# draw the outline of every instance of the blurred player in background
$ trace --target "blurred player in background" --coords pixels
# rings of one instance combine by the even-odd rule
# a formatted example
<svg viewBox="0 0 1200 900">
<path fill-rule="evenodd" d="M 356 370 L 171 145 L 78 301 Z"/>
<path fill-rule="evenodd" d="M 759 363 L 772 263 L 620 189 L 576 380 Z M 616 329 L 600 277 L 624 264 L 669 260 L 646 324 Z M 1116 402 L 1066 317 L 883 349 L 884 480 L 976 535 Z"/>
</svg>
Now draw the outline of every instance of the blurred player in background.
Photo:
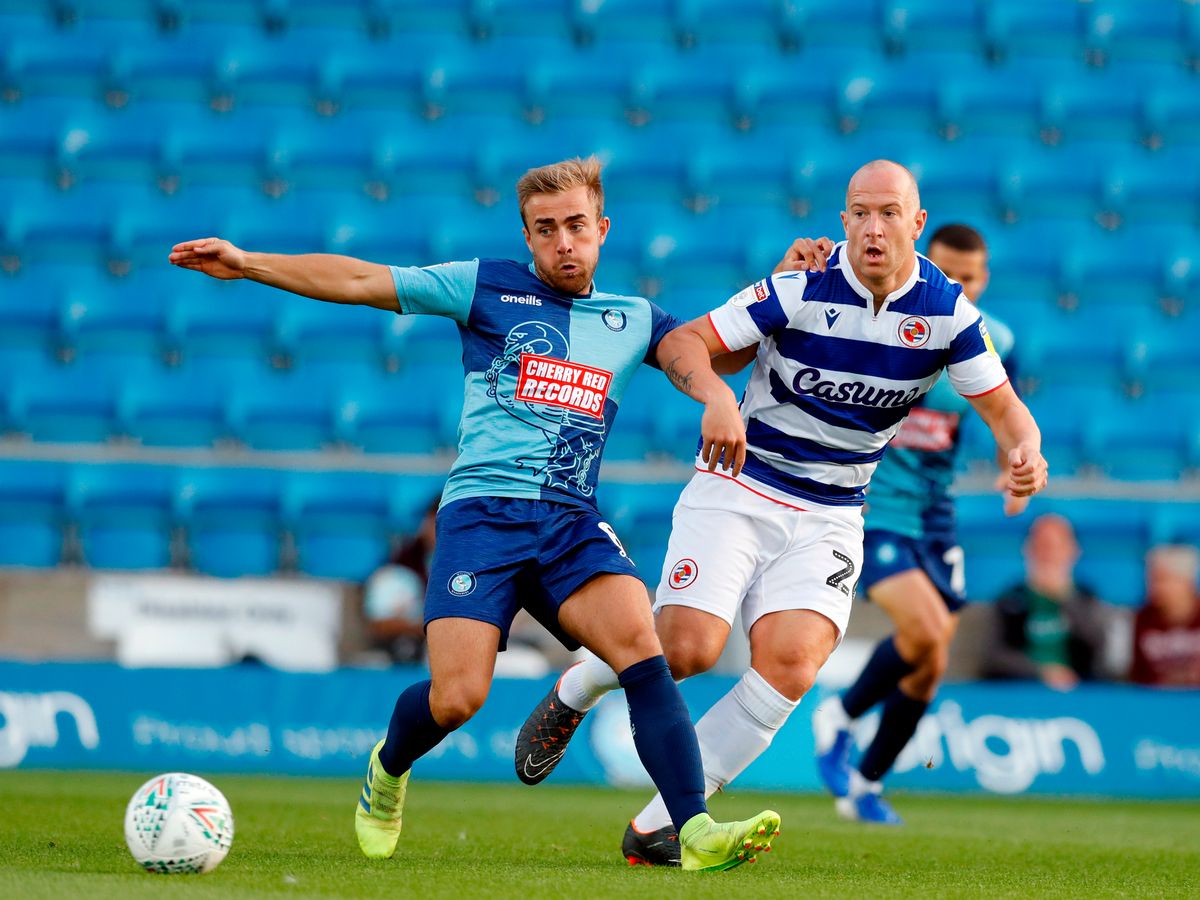
<svg viewBox="0 0 1200 900">
<path fill-rule="evenodd" d="M 951 485 L 954 479 L 963 418 L 970 404 L 942 379 L 920 400 L 898 431 L 873 476 L 864 513 L 865 533 L 861 586 L 869 600 L 888 612 L 896 631 L 880 642 L 853 686 L 821 704 L 813 718 L 820 773 L 844 818 L 893 826 L 902 822 L 881 794 L 881 782 L 915 732 L 945 673 L 950 645 L 966 600 L 962 549 L 957 542 Z M 962 287 L 962 297 L 978 304 L 989 282 L 988 253 L 984 238 L 970 226 L 955 224 L 940 227 L 929 240 L 927 259 Z M 880 727 L 855 768 L 851 767 L 851 723 L 882 702 Z M 981 316 L 1012 383 L 1016 381 L 1011 330 L 983 310 Z M 1007 490 L 1008 477 L 1001 475 L 1005 514 L 1015 515 L 1024 509 L 1029 499 Z"/>
<path fill-rule="evenodd" d="M 611 222 L 604 216 L 600 163 L 592 157 L 529 170 L 516 185 L 524 234 L 533 262 L 479 259 L 424 268 L 378 265 L 342 256 L 251 254 L 215 237 L 175 245 L 169 261 L 222 279 L 245 278 L 320 300 L 373 306 L 390 312 L 445 315 L 459 324 L 467 380 L 458 457 L 450 473 L 439 510 L 424 613 L 430 679 L 409 686 L 397 700 L 387 734 L 371 755 L 354 822 L 360 847 L 371 859 L 393 856 L 401 829 L 403 805 L 412 764 L 475 714 L 487 697 L 498 652 L 504 649 L 515 612 L 523 606 L 573 650 L 582 643 L 621 674 L 640 758 L 664 796 L 682 845 L 684 869 L 729 869 L 751 858 L 778 833 L 779 816 L 769 810 L 743 822 L 716 824 L 707 813 L 701 759 L 694 729 L 655 633 L 644 585 L 614 532 L 596 511 L 595 491 L 601 452 L 626 385 L 642 362 L 662 367 L 679 389 L 706 405 L 700 426 L 713 469 L 721 459 L 736 474 L 745 451 L 745 431 L 732 390 L 719 380 L 682 379 L 659 344 L 679 321 L 644 299 L 596 292 L 592 278 Z"/>
<path fill-rule="evenodd" d="M 719 308 L 664 337 L 660 351 L 699 384 L 715 378 L 709 360 L 715 354 L 757 347 L 755 364 L 740 408 L 747 424 L 747 460 L 738 478 L 699 465 L 677 504 L 656 603 L 657 628 L 674 675 L 681 679 L 710 669 L 721 655 L 739 607 L 750 639 L 751 669 L 697 722 L 708 793 L 721 789 L 766 749 L 845 632 L 863 552 L 862 504 L 871 473 L 912 406 L 948 371 L 950 383 L 983 415 L 1006 454 L 1010 489 L 1024 497 L 1046 484 L 1038 427 L 1013 390 L 979 313 L 956 285 L 914 250 L 926 220 L 912 173 L 893 162 L 879 160 L 862 167 L 849 182 L 843 219 L 847 240 L 813 271 L 788 271 L 755 283 Z M 601 660 L 591 656 L 569 669 L 528 718 L 517 739 L 515 762 L 522 781 L 539 783 L 557 763 L 581 718 L 619 679 Z M 631 863 L 672 865 L 672 822 L 658 796 L 627 827 L 622 851 Z"/>
</svg>

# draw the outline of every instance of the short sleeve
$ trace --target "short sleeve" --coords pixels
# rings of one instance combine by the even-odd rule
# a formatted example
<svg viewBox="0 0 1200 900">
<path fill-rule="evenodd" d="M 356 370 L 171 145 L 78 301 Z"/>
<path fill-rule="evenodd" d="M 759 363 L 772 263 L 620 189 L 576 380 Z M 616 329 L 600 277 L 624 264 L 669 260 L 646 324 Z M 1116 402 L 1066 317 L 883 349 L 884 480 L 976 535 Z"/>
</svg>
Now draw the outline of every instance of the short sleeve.
<svg viewBox="0 0 1200 900">
<path fill-rule="evenodd" d="M 961 395 L 968 398 L 980 396 L 998 388 L 1008 381 L 1008 376 L 993 343 L 987 327 L 978 311 L 965 297 L 960 295 L 955 308 L 954 323 L 955 335 L 950 345 L 947 367 L 952 386 Z"/>
<path fill-rule="evenodd" d="M 775 276 L 755 282 L 733 296 L 725 304 L 709 313 L 708 318 L 726 350 L 735 351 L 750 346 L 786 327 L 794 310 L 795 302 L 801 300 L 807 280 L 807 273 L 791 272 L 781 276 Z"/>
<path fill-rule="evenodd" d="M 657 350 L 661 341 L 669 332 L 683 324 L 682 320 L 653 303 L 649 301 L 650 315 L 650 336 L 646 354 L 643 362 L 656 368 L 660 368 L 657 358 Z"/>
<path fill-rule="evenodd" d="M 427 267 L 390 267 L 401 313 L 441 315 L 452 319 L 460 324 L 466 325 L 475 291 L 479 265 L 478 259 L 465 262 L 450 262 Z"/>
</svg>

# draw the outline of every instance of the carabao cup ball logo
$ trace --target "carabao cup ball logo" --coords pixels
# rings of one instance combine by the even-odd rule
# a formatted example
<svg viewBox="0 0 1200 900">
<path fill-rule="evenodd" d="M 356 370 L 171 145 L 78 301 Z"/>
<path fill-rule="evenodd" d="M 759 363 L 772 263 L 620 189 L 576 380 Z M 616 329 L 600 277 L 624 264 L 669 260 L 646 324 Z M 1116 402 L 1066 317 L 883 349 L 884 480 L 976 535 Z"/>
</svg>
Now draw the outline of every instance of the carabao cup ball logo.
<svg viewBox="0 0 1200 900">
<path fill-rule="evenodd" d="M 624 330 L 627 324 L 627 317 L 623 311 L 612 309 L 604 310 L 603 319 L 605 326 L 616 333 Z"/>
<path fill-rule="evenodd" d="M 898 330 L 898 334 L 902 342 L 909 347 L 918 348 L 927 343 L 931 334 L 931 329 L 927 320 L 919 316 L 909 316 L 902 321 Z"/>
<path fill-rule="evenodd" d="M 453 594 L 457 596 L 466 596 L 473 592 L 477 583 L 476 578 L 473 573 L 465 571 L 461 571 L 452 575 L 448 583 L 448 590 Z"/>
<path fill-rule="evenodd" d="M 698 575 L 698 564 L 692 559 L 685 558 L 674 564 L 669 577 L 669 585 L 674 590 L 681 590 L 693 583 Z"/>
</svg>

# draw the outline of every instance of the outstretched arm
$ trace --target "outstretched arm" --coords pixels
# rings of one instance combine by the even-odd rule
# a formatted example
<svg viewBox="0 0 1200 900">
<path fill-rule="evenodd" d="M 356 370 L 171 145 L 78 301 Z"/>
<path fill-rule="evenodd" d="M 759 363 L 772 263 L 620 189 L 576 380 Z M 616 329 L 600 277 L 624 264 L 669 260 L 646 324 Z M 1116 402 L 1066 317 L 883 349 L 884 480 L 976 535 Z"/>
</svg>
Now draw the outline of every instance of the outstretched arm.
<svg viewBox="0 0 1200 900">
<path fill-rule="evenodd" d="M 720 461 L 724 460 L 723 468 L 730 470 L 735 478 L 740 472 L 745 460 L 746 446 L 745 427 L 733 392 L 714 371 L 711 358 L 727 351 L 707 317 L 701 317 L 676 328 L 664 337 L 657 347 L 656 358 L 664 373 L 678 389 L 706 406 L 701 421 L 702 444 L 701 458 L 713 472 Z"/>
<path fill-rule="evenodd" d="M 1044 488 L 1047 482 L 1047 464 L 1041 452 L 1041 434 L 1026 405 L 1019 399 L 1009 383 L 1005 383 L 998 388 L 981 396 L 969 398 L 972 405 L 988 425 L 1007 464 L 1007 489 L 1015 498 L 1030 497 Z"/>
<path fill-rule="evenodd" d="M 314 299 L 347 304 L 367 305 L 394 312 L 399 311 L 396 289 L 388 267 L 345 256 L 326 254 L 289 255 L 247 252 L 220 238 L 208 238 L 176 244 L 168 260 L 178 267 L 199 271 L 222 280 L 244 278 Z"/>
</svg>

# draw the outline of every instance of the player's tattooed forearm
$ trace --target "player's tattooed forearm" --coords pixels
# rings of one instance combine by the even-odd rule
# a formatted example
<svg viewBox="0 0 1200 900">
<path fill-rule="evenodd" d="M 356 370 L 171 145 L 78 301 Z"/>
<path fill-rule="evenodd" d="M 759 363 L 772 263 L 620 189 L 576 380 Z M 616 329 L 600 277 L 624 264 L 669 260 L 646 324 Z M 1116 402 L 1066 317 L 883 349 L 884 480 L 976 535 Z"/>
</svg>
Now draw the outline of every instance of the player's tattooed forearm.
<svg viewBox="0 0 1200 900">
<path fill-rule="evenodd" d="M 668 363 L 664 369 L 664 372 L 671 382 L 680 390 L 690 395 L 692 387 L 693 377 L 693 373 L 689 372 L 685 374 L 680 372 L 676 364 L 681 358 L 677 357 Z"/>
</svg>

